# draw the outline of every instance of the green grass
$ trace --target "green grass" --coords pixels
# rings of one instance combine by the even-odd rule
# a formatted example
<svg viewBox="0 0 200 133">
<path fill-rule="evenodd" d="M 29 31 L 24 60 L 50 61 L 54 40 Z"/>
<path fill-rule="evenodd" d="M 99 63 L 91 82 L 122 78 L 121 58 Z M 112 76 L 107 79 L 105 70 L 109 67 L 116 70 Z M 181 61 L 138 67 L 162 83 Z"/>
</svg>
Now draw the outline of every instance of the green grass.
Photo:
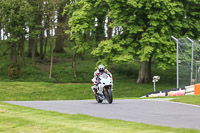
<svg viewBox="0 0 200 133">
<path fill-rule="evenodd" d="M 94 97 L 90 88 L 91 85 L 87 84 L 57 84 L 53 83 L 37 82 L 1 82 L 0 85 L 0 101 L 25 100 L 65 100 L 90 99 Z"/>
<path fill-rule="evenodd" d="M 77 77 L 75 78 L 73 74 L 73 70 L 71 61 L 59 63 L 54 65 L 53 75 L 59 82 L 64 83 L 83 83 L 88 82 L 86 83 L 91 83 L 91 80 L 93 77 L 95 69 L 95 64 L 94 60 L 83 60 L 85 61 L 78 60 L 77 63 Z"/>
<path fill-rule="evenodd" d="M 70 83 L 60 84 L 41 82 L 0 82 L 0 101 L 13 101 L 26 100 L 24 101 L 30 100 L 34 101 L 35 100 L 79 100 L 90 99 L 94 99 L 94 96 L 91 89 L 92 83 L 91 84 L 85 83 L 87 84 L 81 83 Z M 142 86 L 138 84 L 133 81 L 117 81 L 114 85 L 114 89 L 113 93 L 114 99 L 127 99 L 139 97 L 143 96 L 148 92 L 153 91 L 153 86 L 149 84 L 143 84 Z M 195 95 L 197 96 L 184 96 L 174 97 L 173 101 L 186 103 L 200 105 L 199 100 L 200 102 L 200 95 Z M 157 87 L 158 90 L 165 90 L 171 87 L 173 87 L 168 84 L 158 84 Z"/>
<path fill-rule="evenodd" d="M 184 96 L 180 96 L 175 98 L 176 99 L 171 100 L 171 101 L 184 103 L 191 104 L 200 105 L 200 95 L 188 95 Z"/>
<path fill-rule="evenodd" d="M 132 133 L 130 132 L 139 133 L 200 133 L 200 130 L 189 129 L 177 128 L 164 127 L 145 124 L 139 123 L 130 122 L 118 120 L 114 120 L 99 118 L 83 115 L 75 115 L 65 114 L 49 111 L 44 111 L 30 108 L 26 107 L 22 107 L 5 103 L 0 102 L 0 133 L 15 133 L 19 132 L 36 133 L 95 133 L 93 132 L 100 133 L 106 132 L 113 133 Z"/>
<path fill-rule="evenodd" d="M 91 89 L 92 83 L 88 84 L 89 83 L 69 83 L 61 84 L 42 82 L 0 82 L 0 101 L 4 101 L 25 100 L 75 100 L 90 99 L 94 99 L 94 96 Z M 138 85 L 140 84 L 134 83 L 136 82 L 131 80 L 129 81 L 116 81 L 114 84 L 114 89 L 113 94 L 114 98 L 131 98 L 143 96 L 147 93 L 145 92 L 153 91 L 153 86 L 150 84 Z M 172 87 L 172 86 L 165 84 L 160 84 L 156 87 L 159 89 L 166 89 Z"/>
</svg>

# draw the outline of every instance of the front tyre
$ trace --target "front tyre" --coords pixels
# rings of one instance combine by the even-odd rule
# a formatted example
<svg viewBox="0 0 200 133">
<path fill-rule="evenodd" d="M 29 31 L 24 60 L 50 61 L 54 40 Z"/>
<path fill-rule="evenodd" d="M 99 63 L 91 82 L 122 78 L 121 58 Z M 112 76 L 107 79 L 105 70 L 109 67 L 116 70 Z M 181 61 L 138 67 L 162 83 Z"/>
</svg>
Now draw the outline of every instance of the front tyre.
<svg viewBox="0 0 200 133">
<path fill-rule="evenodd" d="M 112 90 L 110 88 L 106 90 L 107 92 L 107 100 L 110 105 L 113 101 Z"/>
</svg>

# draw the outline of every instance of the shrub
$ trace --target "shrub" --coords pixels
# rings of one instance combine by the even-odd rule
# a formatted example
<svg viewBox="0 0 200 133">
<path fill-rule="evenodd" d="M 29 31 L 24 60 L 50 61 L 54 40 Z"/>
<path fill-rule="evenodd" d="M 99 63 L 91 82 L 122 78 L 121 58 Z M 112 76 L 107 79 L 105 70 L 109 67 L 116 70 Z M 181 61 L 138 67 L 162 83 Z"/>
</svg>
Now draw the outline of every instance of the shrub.
<svg viewBox="0 0 200 133">
<path fill-rule="evenodd" d="M 21 74 L 21 65 L 18 63 L 13 63 L 9 65 L 8 70 L 8 76 L 13 79 L 19 78 Z"/>
</svg>

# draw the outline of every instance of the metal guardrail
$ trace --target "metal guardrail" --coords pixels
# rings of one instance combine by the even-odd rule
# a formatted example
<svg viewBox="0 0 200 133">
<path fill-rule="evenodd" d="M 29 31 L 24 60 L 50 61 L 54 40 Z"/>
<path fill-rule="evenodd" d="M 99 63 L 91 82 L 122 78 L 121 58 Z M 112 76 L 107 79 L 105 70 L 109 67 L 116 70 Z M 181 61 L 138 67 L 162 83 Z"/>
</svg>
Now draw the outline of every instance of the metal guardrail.
<svg viewBox="0 0 200 133">
<path fill-rule="evenodd" d="M 158 97 L 171 96 L 175 96 L 190 95 L 200 95 L 200 84 L 194 84 L 196 85 L 185 86 L 185 88 L 178 88 L 172 89 L 161 91 L 154 92 L 150 92 L 146 94 L 146 97 Z"/>
</svg>

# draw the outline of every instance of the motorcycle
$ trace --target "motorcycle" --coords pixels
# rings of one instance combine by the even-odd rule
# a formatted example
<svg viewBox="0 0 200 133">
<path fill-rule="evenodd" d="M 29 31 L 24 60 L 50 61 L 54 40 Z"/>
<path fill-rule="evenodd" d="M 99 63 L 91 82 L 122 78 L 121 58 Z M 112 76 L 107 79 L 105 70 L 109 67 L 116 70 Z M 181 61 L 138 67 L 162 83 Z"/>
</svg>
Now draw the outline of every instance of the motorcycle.
<svg viewBox="0 0 200 133">
<path fill-rule="evenodd" d="M 113 97 L 112 95 L 113 87 L 113 80 L 108 74 L 104 73 L 101 75 L 100 76 L 98 80 L 98 89 L 96 90 L 97 94 L 95 96 L 96 100 L 98 103 L 102 103 L 105 98 L 108 102 L 110 105 L 113 101 Z M 97 92 L 99 91 L 103 93 L 103 95 Z M 94 82 L 97 80 L 93 79 L 91 80 Z"/>
</svg>

